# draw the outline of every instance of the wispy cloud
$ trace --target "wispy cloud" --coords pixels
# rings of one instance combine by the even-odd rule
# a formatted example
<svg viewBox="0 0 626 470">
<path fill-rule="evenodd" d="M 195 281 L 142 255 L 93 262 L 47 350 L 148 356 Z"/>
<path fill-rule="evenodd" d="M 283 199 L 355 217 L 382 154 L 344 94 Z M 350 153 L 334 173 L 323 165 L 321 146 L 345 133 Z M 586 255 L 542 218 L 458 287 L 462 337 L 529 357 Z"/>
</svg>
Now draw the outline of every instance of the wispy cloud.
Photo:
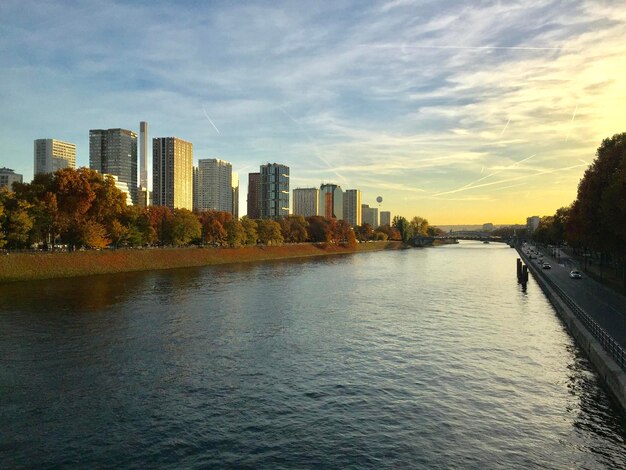
<svg viewBox="0 0 626 470">
<path fill-rule="evenodd" d="M 255 168 L 267 160 L 289 163 L 293 181 L 304 184 L 333 180 L 345 187 L 361 188 L 369 199 L 384 191 L 386 204 L 393 212 L 411 216 L 417 211 L 435 222 L 440 217 L 477 217 L 514 211 L 519 219 L 528 212 L 549 213 L 575 197 L 576 184 L 603 137 L 622 131 L 626 116 L 626 10 L 604 0 L 574 0 L 566 7 L 552 0 L 493 2 L 397 0 L 363 5 L 354 1 L 312 4 L 250 2 L 243 4 L 184 2 L 180 4 L 100 2 L 94 0 L 47 2 L 4 0 L 1 5 L 0 88 L 0 155 L 8 156 L 0 164 L 14 167 L 28 178 L 32 173 L 32 139 L 53 136 L 78 143 L 79 164 L 88 163 L 88 129 L 101 126 L 136 128 L 140 120 L 149 120 L 152 136 L 177 135 L 193 142 L 196 158 L 214 154 L 233 162 L 234 169 Z M 545 181 L 558 173 L 563 185 L 554 192 Z M 247 178 L 240 173 L 244 201 Z"/>
</svg>

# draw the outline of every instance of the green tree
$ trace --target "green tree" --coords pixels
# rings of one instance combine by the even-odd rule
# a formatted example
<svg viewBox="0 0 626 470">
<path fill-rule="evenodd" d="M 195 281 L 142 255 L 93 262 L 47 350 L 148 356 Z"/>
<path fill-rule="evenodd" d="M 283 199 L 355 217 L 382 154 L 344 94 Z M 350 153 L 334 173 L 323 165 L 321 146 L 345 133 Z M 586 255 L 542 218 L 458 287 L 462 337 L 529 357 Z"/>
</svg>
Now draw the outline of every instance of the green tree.
<svg viewBox="0 0 626 470">
<path fill-rule="evenodd" d="M 9 193 L 6 189 L 0 189 L 0 248 L 4 247 L 6 243 L 5 224 L 5 219 L 4 202 L 7 197 Z"/>
<path fill-rule="evenodd" d="M 23 248 L 29 246 L 30 233 L 34 223 L 33 219 L 29 213 L 29 209 L 31 209 L 31 204 L 24 200 L 16 200 L 13 192 L 5 202 L 5 216 L 6 238 L 8 246 L 12 248 Z"/>
<path fill-rule="evenodd" d="M 413 238 L 414 234 L 414 228 L 407 220 L 407 219 L 401 216 L 395 216 L 392 222 L 392 226 L 397 229 L 400 233 L 402 241 L 406 243 Z"/>
<path fill-rule="evenodd" d="M 245 216 L 241 220 L 242 226 L 245 232 L 245 245 L 256 245 L 258 238 L 257 228 L 258 226 L 256 221 Z"/>
<path fill-rule="evenodd" d="M 246 243 L 246 232 L 242 223 L 237 219 L 233 219 L 225 223 L 225 228 L 227 232 L 227 241 L 229 246 L 235 248 L 240 247 Z"/>
<path fill-rule="evenodd" d="M 172 218 L 169 222 L 169 233 L 170 243 L 176 246 L 181 246 L 190 244 L 192 241 L 200 239 L 202 232 L 202 227 L 200 221 L 190 210 L 182 208 L 180 209 L 175 209 Z"/>
<path fill-rule="evenodd" d="M 257 222 L 258 228 L 258 234 L 259 242 L 263 244 L 270 245 L 278 245 L 282 244 L 284 240 L 281 232 L 281 228 L 279 223 L 273 220 L 269 219 L 262 219 Z"/>
</svg>

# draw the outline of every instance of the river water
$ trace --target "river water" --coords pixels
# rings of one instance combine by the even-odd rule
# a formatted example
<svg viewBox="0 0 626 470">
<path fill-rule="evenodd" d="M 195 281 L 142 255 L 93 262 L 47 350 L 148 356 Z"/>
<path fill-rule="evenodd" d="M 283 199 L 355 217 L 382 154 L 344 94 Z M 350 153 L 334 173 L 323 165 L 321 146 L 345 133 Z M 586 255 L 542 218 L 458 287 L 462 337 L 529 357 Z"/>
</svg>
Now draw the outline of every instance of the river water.
<svg viewBox="0 0 626 470">
<path fill-rule="evenodd" d="M 436 248 L 359 254 L 312 259 L 138 273 L 0 286 L 0 467 L 136 467 L 203 468 L 208 467 L 321 468 L 624 468 L 626 464 L 626 426 L 591 369 L 532 278 L 525 293 L 516 282 L 515 251 L 502 244 L 464 243 Z"/>
</svg>

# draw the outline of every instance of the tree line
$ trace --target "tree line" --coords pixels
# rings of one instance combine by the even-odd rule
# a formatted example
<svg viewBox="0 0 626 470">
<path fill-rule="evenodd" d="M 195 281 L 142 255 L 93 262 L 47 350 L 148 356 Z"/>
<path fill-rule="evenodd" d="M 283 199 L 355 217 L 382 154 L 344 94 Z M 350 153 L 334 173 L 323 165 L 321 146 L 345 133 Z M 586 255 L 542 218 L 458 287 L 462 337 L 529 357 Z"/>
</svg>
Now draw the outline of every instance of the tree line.
<svg viewBox="0 0 626 470">
<path fill-rule="evenodd" d="M 292 215 L 274 220 L 266 219 L 234 218 L 230 213 L 217 211 L 192 212 L 186 209 L 173 209 L 163 206 L 151 206 L 144 208 L 126 205 L 126 195 L 116 187 L 114 179 L 87 168 L 72 169 L 66 168 L 53 173 L 36 175 L 31 183 L 13 183 L 12 191 L 0 190 L 0 247 L 15 249 L 37 247 L 53 251 L 61 246 L 70 250 L 81 248 L 98 249 L 109 247 L 166 246 L 205 245 L 239 247 L 259 244 L 270 245 L 311 242 L 354 244 L 358 241 L 379 240 L 407 240 L 414 234 L 428 231 L 428 221 L 416 217 L 410 222 L 403 218 L 395 217 L 392 226 L 386 225 L 374 229 L 368 223 L 353 228 L 346 220 L 328 219 L 320 216 L 306 217 Z"/>
<path fill-rule="evenodd" d="M 552 215 L 541 218 L 539 225 L 533 235 L 535 241 L 546 244 L 561 244 L 565 242 L 578 251 L 599 253 L 601 262 L 616 261 L 621 264 L 626 284 L 626 133 L 622 133 L 603 140 L 595 155 L 595 159 L 586 171 L 578 186 L 577 197 L 570 206 L 560 208 Z"/>
</svg>

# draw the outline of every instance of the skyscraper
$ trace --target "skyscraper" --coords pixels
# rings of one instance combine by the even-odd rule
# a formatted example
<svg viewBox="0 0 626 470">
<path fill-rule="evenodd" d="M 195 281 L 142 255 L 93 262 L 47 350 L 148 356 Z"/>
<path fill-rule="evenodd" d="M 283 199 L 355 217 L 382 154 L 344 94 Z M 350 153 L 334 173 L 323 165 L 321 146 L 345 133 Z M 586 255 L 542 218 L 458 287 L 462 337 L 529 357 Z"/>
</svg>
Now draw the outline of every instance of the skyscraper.
<svg viewBox="0 0 626 470">
<path fill-rule="evenodd" d="M 8 188 L 11 192 L 12 188 L 12 184 L 15 182 L 23 183 L 23 176 L 14 172 L 14 170 L 8 168 L 4 168 L 0 168 L 0 190 L 4 187 Z"/>
<path fill-rule="evenodd" d="M 75 144 L 53 139 L 38 139 L 34 141 L 34 174 L 51 173 L 63 168 L 76 168 L 76 146 Z"/>
<path fill-rule="evenodd" d="M 232 167 L 231 163 L 218 159 L 198 159 L 197 175 L 194 181 L 194 191 L 196 195 L 196 201 L 194 206 L 194 210 L 202 211 L 213 210 L 232 213 Z"/>
<path fill-rule="evenodd" d="M 232 214 L 234 218 L 239 219 L 239 180 L 238 173 L 234 172 L 232 174 Z"/>
<path fill-rule="evenodd" d="M 108 130 L 96 129 L 89 131 L 89 154 L 90 168 L 95 170 L 103 174 L 110 174 L 116 176 L 120 182 L 126 183 L 131 197 L 132 203 L 137 204 L 138 197 L 137 192 L 137 134 L 129 130 L 117 128 Z"/>
<path fill-rule="evenodd" d="M 283 164 L 271 163 L 260 166 L 261 183 L 260 200 L 260 218 L 269 218 L 280 217 L 289 215 L 289 167 Z"/>
<path fill-rule="evenodd" d="M 305 217 L 315 216 L 318 215 L 319 199 L 319 188 L 297 188 L 293 190 L 293 214 Z"/>
<path fill-rule="evenodd" d="M 319 199 L 319 209 L 318 207 L 319 214 L 327 218 L 334 218 L 340 220 L 344 219 L 343 212 L 343 192 L 340 186 L 333 184 L 323 184 L 320 186 Z"/>
<path fill-rule="evenodd" d="M 172 208 L 184 208 L 192 210 L 193 206 L 193 178 L 192 174 L 193 144 L 175 137 L 153 138 L 153 204 L 166 206 Z"/>
<path fill-rule="evenodd" d="M 249 173 L 248 185 L 247 206 L 247 216 L 252 219 L 258 219 L 261 217 L 260 208 L 261 178 L 260 173 Z"/>
<path fill-rule="evenodd" d="M 353 227 L 360 226 L 362 222 L 361 191 L 357 189 L 350 189 L 345 191 L 343 202 L 343 219 L 349 222 Z"/>
<path fill-rule="evenodd" d="M 362 204 L 362 223 L 364 224 L 366 223 L 375 228 L 379 227 L 378 216 L 378 208 L 371 208 L 366 204 Z"/>
<path fill-rule="evenodd" d="M 380 214 L 380 225 L 391 225 L 391 215 L 390 211 L 381 211 Z"/>
<path fill-rule="evenodd" d="M 140 142 L 139 147 L 140 173 L 140 177 L 138 193 L 138 200 L 137 204 L 141 207 L 146 207 L 150 205 L 151 201 L 151 196 L 148 187 L 148 123 L 144 121 L 140 121 Z"/>
</svg>

